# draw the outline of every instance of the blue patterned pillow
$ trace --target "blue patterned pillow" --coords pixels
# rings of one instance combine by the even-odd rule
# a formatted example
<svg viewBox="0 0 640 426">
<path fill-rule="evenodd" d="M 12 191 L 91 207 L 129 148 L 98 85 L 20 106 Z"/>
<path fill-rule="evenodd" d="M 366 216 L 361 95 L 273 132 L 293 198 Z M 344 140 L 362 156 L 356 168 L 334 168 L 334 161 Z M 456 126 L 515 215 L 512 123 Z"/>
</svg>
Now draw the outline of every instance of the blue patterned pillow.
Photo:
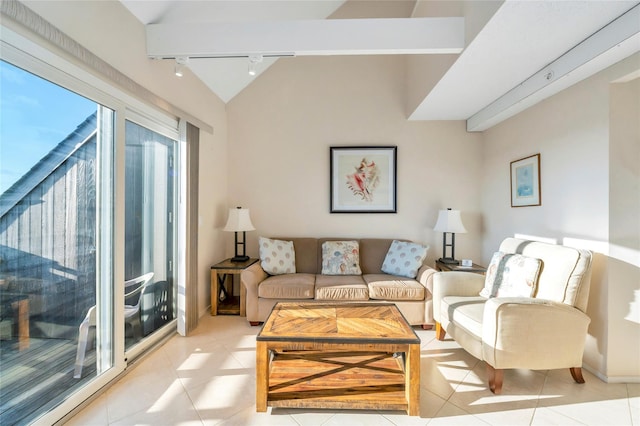
<svg viewBox="0 0 640 426">
<path fill-rule="evenodd" d="M 385 273 L 393 275 L 402 276 L 410 278 L 415 278 L 427 255 L 428 247 L 420 244 L 409 242 L 402 242 L 394 239 L 387 253 L 381 269 Z"/>
<path fill-rule="evenodd" d="M 361 269 L 359 263 L 359 245 L 357 241 L 327 241 L 322 244 L 322 274 L 327 275 L 361 275 Z"/>
</svg>

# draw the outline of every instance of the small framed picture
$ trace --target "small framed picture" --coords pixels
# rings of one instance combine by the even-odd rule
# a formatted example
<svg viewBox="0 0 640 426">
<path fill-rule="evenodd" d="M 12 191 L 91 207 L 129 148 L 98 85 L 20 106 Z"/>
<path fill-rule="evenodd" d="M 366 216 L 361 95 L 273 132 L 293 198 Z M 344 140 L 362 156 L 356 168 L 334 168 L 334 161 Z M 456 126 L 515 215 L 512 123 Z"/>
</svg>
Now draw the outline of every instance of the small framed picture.
<svg viewBox="0 0 640 426">
<path fill-rule="evenodd" d="M 511 169 L 510 173 L 511 185 L 511 207 L 541 206 L 540 171 L 540 154 L 536 154 L 531 156 L 527 157 L 511 162 Z"/>
<path fill-rule="evenodd" d="M 397 147 L 393 146 L 367 147 L 352 146 L 354 147 L 330 147 L 330 213 L 396 213 L 396 155 Z"/>
</svg>

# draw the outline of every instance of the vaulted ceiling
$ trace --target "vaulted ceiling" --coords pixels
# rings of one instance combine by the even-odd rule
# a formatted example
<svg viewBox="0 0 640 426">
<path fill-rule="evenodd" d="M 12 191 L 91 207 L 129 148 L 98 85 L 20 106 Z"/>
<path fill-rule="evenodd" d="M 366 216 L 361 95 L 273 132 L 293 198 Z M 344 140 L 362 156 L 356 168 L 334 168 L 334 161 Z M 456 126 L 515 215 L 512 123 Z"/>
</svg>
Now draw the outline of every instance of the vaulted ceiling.
<svg viewBox="0 0 640 426">
<path fill-rule="evenodd" d="M 277 60 L 294 60 L 297 55 L 343 55 L 348 54 L 455 55 L 428 88 L 407 118 L 411 120 L 467 120 L 467 130 L 483 130 L 596 72 L 640 51 L 640 7 L 637 1 L 594 0 L 578 1 L 464 1 L 398 0 L 380 1 L 288 0 L 222 1 L 158 0 L 154 1 L 120 0 L 147 28 L 147 48 L 149 57 L 171 60 L 188 57 L 187 67 L 225 102 L 229 101 Z M 248 74 L 249 57 L 259 61 L 254 77 Z"/>
</svg>

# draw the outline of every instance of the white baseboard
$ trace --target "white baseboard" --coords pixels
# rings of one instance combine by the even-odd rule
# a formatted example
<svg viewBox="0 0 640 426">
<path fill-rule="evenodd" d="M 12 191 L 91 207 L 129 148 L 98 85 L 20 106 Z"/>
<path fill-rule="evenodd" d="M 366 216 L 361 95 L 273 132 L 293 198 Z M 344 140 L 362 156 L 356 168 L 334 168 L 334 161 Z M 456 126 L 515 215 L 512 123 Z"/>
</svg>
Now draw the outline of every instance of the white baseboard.
<svg viewBox="0 0 640 426">
<path fill-rule="evenodd" d="M 593 368 L 585 364 L 583 368 L 591 373 L 597 377 L 601 380 L 606 383 L 640 383 L 640 376 L 617 376 L 611 377 L 607 376 Z"/>
</svg>

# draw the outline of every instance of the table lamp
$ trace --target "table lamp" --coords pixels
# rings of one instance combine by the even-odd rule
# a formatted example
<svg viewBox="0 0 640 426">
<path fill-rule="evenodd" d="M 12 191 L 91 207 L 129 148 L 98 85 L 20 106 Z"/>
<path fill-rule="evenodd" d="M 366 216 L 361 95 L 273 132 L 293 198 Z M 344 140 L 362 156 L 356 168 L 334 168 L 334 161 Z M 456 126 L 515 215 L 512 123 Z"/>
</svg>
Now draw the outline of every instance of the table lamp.
<svg viewBox="0 0 640 426">
<path fill-rule="evenodd" d="M 233 262 L 244 262 L 250 259 L 246 254 L 246 243 L 246 231 L 256 230 L 252 224 L 249 213 L 249 209 L 245 209 L 240 207 L 235 208 L 230 208 L 227 222 L 222 231 L 235 232 L 235 256 L 230 260 Z M 238 235 L 242 231 L 242 241 L 239 241 Z M 241 245 L 242 250 L 239 249 Z"/>
<path fill-rule="evenodd" d="M 465 233 L 467 232 L 461 220 L 460 211 L 447 208 L 447 210 L 440 210 L 434 230 L 435 231 L 443 232 L 443 254 L 442 258 L 438 259 L 440 262 L 448 264 L 459 264 L 459 260 L 455 260 L 455 233 Z M 446 248 L 451 246 L 451 257 L 446 257 Z M 447 245 L 447 233 L 451 234 L 451 243 Z"/>
</svg>

